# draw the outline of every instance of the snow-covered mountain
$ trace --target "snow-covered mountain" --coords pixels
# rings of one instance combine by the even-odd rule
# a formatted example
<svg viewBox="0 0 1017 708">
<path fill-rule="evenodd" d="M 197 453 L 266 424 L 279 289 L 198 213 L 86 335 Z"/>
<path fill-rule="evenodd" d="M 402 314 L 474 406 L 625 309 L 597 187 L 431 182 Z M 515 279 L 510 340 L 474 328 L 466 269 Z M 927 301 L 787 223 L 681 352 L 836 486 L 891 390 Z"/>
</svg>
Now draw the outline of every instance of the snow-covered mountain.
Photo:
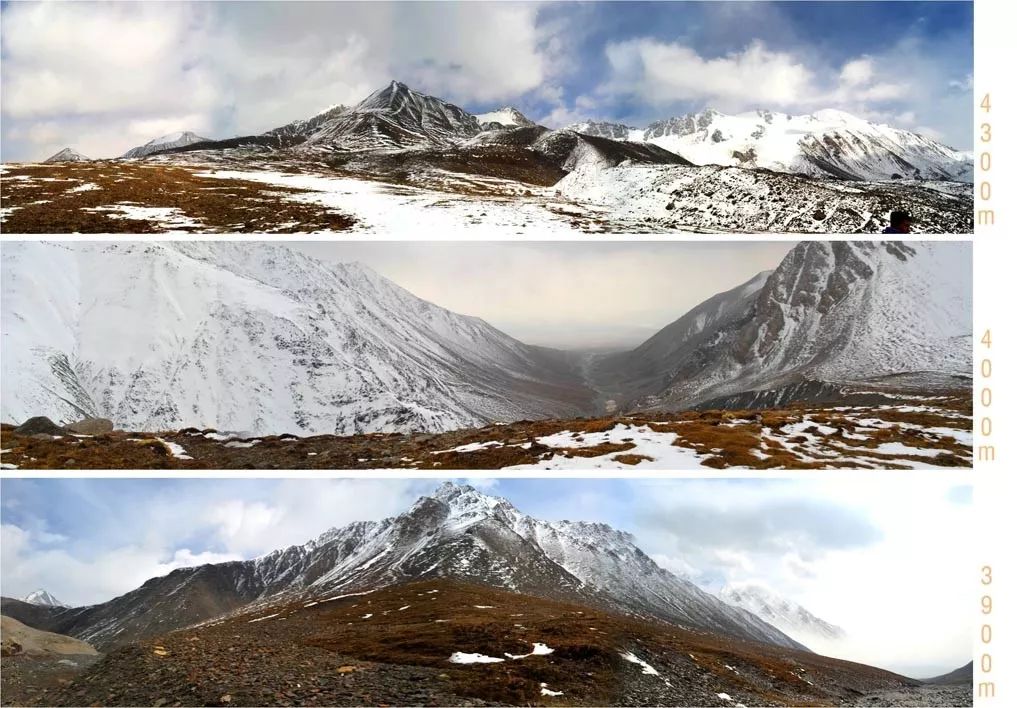
<svg viewBox="0 0 1017 708">
<path fill-rule="evenodd" d="M 57 243 L 25 242 L 4 244 L 2 317 L 4 336 L 2 420 L 18 422 L 36 414 L 66 421 L 86 416 L 105 417 L 126 428 L 156 430 L 194 426 L 259 434 L 291 432 L 300 434 L 453 429 L 524 418 L 573 417 L 586 411 L 591 395 L 562 353 L 522 344 L 475 317 L 463 316 L 425 302 L 359 264 L 326 264 L 282 246 L 265 243 Z"/>
<path fill-rule="evenodd" d="M 571 130 L 614 139 L 652 142 L 699 165 L 757 167 L 812 176 L 874 181 L 901 179 L 973 181 L 972 153 L 955 150 L 920 134 L 870 122 L 839 110 L 822 110 L 812 114 L 796 116 L 768 111 L 757 111 L 729 116 L 711 108 L 700 112 L 654 122 L 642 130 L 612 123 L 589 121 L 568 126 Z"/>
<path fill-rule="evenodd" d="M 30 604 L 47 607 L 66 607 L 63 603 L 59 601 L 44 589 L 38 589 L 22 597 L 22 601 Z"/>
<path fill-rule="evenodd" d="M 397 81 L 392 81 L 389 85 L 375 92 L 348 110 L 338 111 L 308 132 L 305 146 L 354 151 L 403 148 L 415 146 L 449 145 L 475 135 L 481 131 L 479 120 L 460 108 L 438 98 L 420 93 Z"/>
<path fill-rule="evenodd" d="M 332 529 L 305 544 L 276 551 L 256 559 L 175 570 L 105 604 L 54 614 L 49 627 L 99 644 L 167 631 L 258 602 L 294 595 L 311 601 L 346 594 L 363 593 L 407 581 L 431 578 L 451 578 L 550 598 L 572 600 L 661 620 L 685 627 L 788 647 L 802 646 L 746 609 L 734 607 L 656 565 L 635 544 L 634 537 L 603 524 L 564 521 L 546 522 L 525 515 L 504 499 L 485 495 L 471 487 L 447 482 L 432 494 L 421 498 L 402 515 L 377 521 L 363 521 Z"/>
<path fill-rule="evenodd" d="M 87 162 L 92 160 L 70 147 L 66 147 L 43 161 L 45 163 L 74 162 Z"/>
<path fill-rule="evenodd" d="M 570 130 L 581 134 L 617 140 L 640 142 L 644 142 L 644 130 L 618 123 L 603 121 L 588 120 L 583 122 L 571 124 L 564 127 L 563 130 Z"/>
<path fill-rule="evenodd" d="M 507 106 L 495 111 L 475 115 L 483 130 L 488 130 L 515 127 L 525 127 L 537 125 L 517 109 L 511 106 Z"/>
<path fill-rule="evenodd" d="M 630 352 L 606 356 L 598 362 L 595 372 L 599 385 L 625 398 L 631 407 L 664 407 L 685 406 L 721 396 L 805 381 L 857 381 L 890 375 L 935 372 L 965 376 L 970 374 L 972 321 L 972 255 L 968 244 L 944 242 L 807 242 L 795 246 L 773 272 L 706 301 Z"/>
<path fill-rule="evenodd" d="M 158 152 L 200 143 L 211 142 L 210 138 L 203 137 L 189 131 L 185 131 L 168 134 L 151 140 L 143 145 L 135 147 L 127 151 L 122 158 L 140 158 Z"/>
<path fill-rule="evenodd" d="M 718 593 L 718 597 L 728 604 L 744 609 L 763 619 L 788 635 L 807 645 L 811 642 L 828 642 L 842 639 L 846 636 L 844 630 L 817 617 L 799 605 L 758 584 L 734 584 L 723 587 Z"/>
</svg>

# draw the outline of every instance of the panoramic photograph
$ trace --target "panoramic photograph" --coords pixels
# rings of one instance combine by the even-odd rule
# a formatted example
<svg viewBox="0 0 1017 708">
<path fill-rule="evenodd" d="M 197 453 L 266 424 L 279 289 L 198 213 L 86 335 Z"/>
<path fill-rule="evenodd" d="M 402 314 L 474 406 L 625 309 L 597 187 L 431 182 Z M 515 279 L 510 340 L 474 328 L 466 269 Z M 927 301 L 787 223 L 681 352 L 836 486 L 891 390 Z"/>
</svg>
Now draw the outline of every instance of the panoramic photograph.
<svg viewBox="0 0 1017 708">
<path fill-rule="evenodd" d="M 9 2 L 0 6 L 3 41 L 0 222 L 6 233 L 390 233 L 395 230 L 511 235 L 591 233 L 973 233 L 973 4 L 969 2 L 715 2 L 409 3 L 261 2 L 59 3 Z"/>
<path fill-rule="evenodd" d="M 972 467 L 972 255 L 970 242 L 827 241 L 759 242 L 479 242 L 38 241 L 2 243 L 0 462 L 4 469 L 149 468 L 491 469 L 932 468 Z"/>
<path fill-rule="evenodd" d="M 220 705 L 379 705 L 972 706 L 972 487 L 913 478 L 879 481 L 492 479 L 441 482 L 427 479 L 3 479 L 2 486 L 3 705 L 215 706 Z"/>
</svg>

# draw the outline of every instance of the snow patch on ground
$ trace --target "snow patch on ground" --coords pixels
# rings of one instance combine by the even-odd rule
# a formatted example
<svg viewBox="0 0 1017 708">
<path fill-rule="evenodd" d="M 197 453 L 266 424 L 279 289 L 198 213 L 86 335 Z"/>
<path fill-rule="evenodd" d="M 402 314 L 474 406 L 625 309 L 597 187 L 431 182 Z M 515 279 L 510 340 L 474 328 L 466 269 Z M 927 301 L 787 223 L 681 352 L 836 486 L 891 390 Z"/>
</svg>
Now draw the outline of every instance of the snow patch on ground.
<svg viewBox="0 0 1017 708">
<path fill-rule="evenodd" d="M 504 468 L 510 470 L 534 469 L 628 469 L 635 467 L 642 469 L 706 469 L 702 463 L 704 456 L 691 449 L 673 445 L 678 436 L 674 433 L 655 432 L 647 426 L 636 426 L 620 423 L 609 431 L 596 433 L 583 433 L 578 439 L 573 432 L 568 430 L 538 438 L 537 443 L 550 447 L 564 450 L 593 447 L 607 443 L 619 444 L 630 440 L 636 447 L 620 452 L 613 452 L 594 457 L 569 457 L 564 454 L 557 454 L 548 460 Z M 636 465 L 625 464 L 613 458 L 620 454 L 644 456 L 651 459 L 639 461 Z"/>
<path fill-rule="evenodd" d="M 622 658 L 629 662 L 637 664 L 642 667 L 642 673 L 648 675 L 659 675 L 659 672 L 646 662 L 638 657 L 633 652 L 629 652 L 621 653 Z"/>
<path fill-rule="evenodd" d="M 457 651 L 452 654 L 449 659 L 450 663 L 463 664 L 486 663 L 496 663 L 505 662 L 503 658 L 492 657 L 477 653 L 466 653 Z"/>
</svg>

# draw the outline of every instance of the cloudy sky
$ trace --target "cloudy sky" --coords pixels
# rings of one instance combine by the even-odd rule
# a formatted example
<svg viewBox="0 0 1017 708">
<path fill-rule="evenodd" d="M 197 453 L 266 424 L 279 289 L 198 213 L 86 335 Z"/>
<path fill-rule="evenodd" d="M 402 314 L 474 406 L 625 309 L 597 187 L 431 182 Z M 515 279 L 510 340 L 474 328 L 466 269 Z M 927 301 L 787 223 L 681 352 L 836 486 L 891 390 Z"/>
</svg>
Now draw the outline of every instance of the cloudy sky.
<svg viewBox="0 0 1017 708">
<path fill-rule="evenodd" d="M 455 312 L 477 316 L 525 343 L 562 348 L 614 348 L 635 346 L 709 297 L 745 282 L 762 271 L 773 269 L 796 243 L 790 242 L 301 242 L 291 246 L 319 259 L 342 262 L 359 261 L 418 296 Z"/>
<path fill-rule="evenodd" d="M 190 129 L 211 138 L 262 132 L 336 104 L 354 104 L 393 78 L 479 113 L 510 103 L 551 128 L 590 117 L 637 125 L 710 106 L 729 113 L 763 108 L 800 114 L 831 107 L 924 133 L 964 150 L 972 146 L 973 5 L 969 2 L 440 3 L 196 2 L 40 3 L 2 2 L 2 159 L 10 161 L 44 158 L 68 144 L 93 157 L 112 157 L 164 133 Z"/>
<path fill-rule="evenodd" d="M 834 653 L 922 678 L 954 669 L 970 660 L 973 601 L 971 580 L 977 564 L 969 552 L 973 522 L 971 489 L 928 478 L 882 476 L 878 479 L 828 480 L 634 480 L 512 479 L 473 480 L 478 487 L 510 500 L 521 510 L 538 518 L 601 521 L 634 534 L 640 547 L 661 564 L 715 591 L 726 583 L 757 582 L 801 604 L 817 615 L 846 629 L 851 639 Z M 436 480 L 182 479 L 3 479 L 2 490 L 2 594 L 19 597 L 41 586 L 69 605 L 108 600 L 174 568 L 209 562 L 251 558 L 274 549 L 307 541 L 330 527 L 397 514 L 438 485 Z"/>
</svg>

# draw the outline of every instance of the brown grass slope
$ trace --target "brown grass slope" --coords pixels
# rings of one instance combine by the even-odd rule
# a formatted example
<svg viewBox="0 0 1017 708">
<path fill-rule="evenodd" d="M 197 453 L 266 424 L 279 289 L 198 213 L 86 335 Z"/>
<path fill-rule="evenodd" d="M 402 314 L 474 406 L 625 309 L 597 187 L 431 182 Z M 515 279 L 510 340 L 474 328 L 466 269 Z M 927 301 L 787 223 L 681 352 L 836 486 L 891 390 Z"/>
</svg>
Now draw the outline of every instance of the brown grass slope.
<svg viewBox="0 0 1017 708">
<path fill-rule="evenodd" d="M 426 581 L 390 587 L 365 595 L 268 605 L 117 649 L 50 700 L 58 705 L 653 705 L 833 705 L 848 702 L 875 690 L 910 690 L 917 682 L 876 668 L 801 652 L 692 632 L 578 605 L 449 581 Z M 505 660 L 497 664 L 454 664 L 449 660 L 454 652 L 478 653 Z M 512 660 L 505 654 L 526 655 L 538 641 L 554 652 Z M 659 672 L 653 676 L 621 656 L 629 651 Z M 542 684 L 561 696 L 543 695 Z"/>
</svg>

